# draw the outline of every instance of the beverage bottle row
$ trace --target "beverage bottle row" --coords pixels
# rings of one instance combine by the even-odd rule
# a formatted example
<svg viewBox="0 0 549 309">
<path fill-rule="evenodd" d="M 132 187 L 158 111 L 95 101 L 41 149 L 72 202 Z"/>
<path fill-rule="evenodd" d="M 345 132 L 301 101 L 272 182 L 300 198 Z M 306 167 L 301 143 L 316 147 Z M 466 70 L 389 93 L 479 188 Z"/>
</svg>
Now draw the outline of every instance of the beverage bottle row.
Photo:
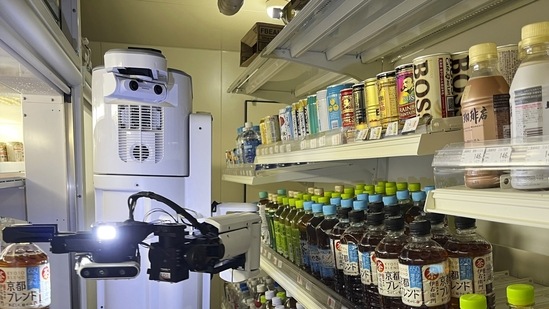
<svg viewBox="0 0 549 309">
<path fill-rule="evenodd" d="M 292 309 L 305 308 L 294 299 L 289 291 L 284 291 L 271 277 L 259 277 L 252 278 L 244 282 L 236 283 L 225 283 L 225 293 L 223 298 L 224 308 L 229 309 L 270 309 L 279 308 Z"/>
<path fill-rule="evenodd" d="M 528 284 L 513 284 L 506 287 L 507 304 L 509 309 L 534 309 L 535 300 L 534 287 Z M 460 297 L 459 302 L 459 309 L 488 309 L 488 302 L 486 296 L 482 294 L 467 294 Z"/>
</svg>

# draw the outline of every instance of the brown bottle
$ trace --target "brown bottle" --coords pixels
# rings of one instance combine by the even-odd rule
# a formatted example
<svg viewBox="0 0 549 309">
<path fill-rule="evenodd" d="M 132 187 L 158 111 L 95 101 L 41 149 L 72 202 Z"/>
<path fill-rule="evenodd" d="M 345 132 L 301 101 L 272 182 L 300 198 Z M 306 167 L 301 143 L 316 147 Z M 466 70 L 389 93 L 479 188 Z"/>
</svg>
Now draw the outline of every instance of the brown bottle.
<svg viewBox="0 0 549 309">
<path fill-rule="evenodd" d="M 310 265 L 310 257 L 307 239 L 307 225 L 310 220 L 313 216 L 312 207 L 313 201 L 307 201 L 303 203 L 304 211 L 305 212 L 299 220 L 297 224 L 299 232 L 300 243 L 301 253 L 301 268 L 308 272 L 311 270 Z"/>
<path fill-rule="evenodd" d="M 378 290 L 381 300 L 381 308 L 386 309 L 400 309 L 404 307 L 401 299 L 401 294 L 399 274 L 399 264 L 398 260 L 400 253 L 407 241 L 407 237 L 404 233 L 404 219 L 401 217 L 390 217 L 385 220 L 387 235 L 383 238 L 375 249 L 376 263 L 378 274 Z"/>
<path fill-rule="evenodd" d="M 310 274 L 320 280 L 320 257 L 318 247 L 318 243 L 316 229 L 319 224 L 324 220 L 323 209 L 323 205 L 315 202 L 312 206 L 313 213 L 313 217 L 309 221 L 306 228 L 307 242 L 309 252 L 310 262 Z"/>
<path fill-rule="evenodd" d="M 350 225 L 348 215 L 352 208 L 348 207 L 342 207 L 337 210 L 338 218 L 339 222 L 334 227 L 331 232 L 329 236 L 331 240 L 331 248 L 334 253 L 335 267 L 335 276 L 334 289 L 338 294 L 344 295 L 344 281 L 343 266 L 344 268 L 343 258 L 341 250 L 340 240 L 341 236 L 344 232 Z"/>
<path fill-rule="evenodd" d="M 495 295 L 493 289 L 493 270 L 492 247 L 490 243 L 476 233 L 476 220 L 462 217 L 455 217 L 456 234 L 449 238 L 445 246 L 449 257 L 451 292 L 451 308 L 455 309 L 459 309 L 459 296 L 472 293 L 486 295 L 489 309 L 495 309 Z"/>
<path fill-rule="evenodd" d="M 336 215 L 336 205 L 323 205 L 323 212 L 324 218 L 320 224 L 316 227 L 317 245 L 317 250 L 318 250 L 320 265 L 319 263 L 320 277 L 321 281 L 327 286 L 334 289 L 335 265 L 334 253 L 332 251 L 331 240 L 329 237 L 331 230 L 338 222 Z"/>
<path fill-rule="evenodd" d="M 378 279 L 376 262 L 375 249 L 381 240 L 385 237 L 386 233 L 384 225 L 384 219 L 385 217 L 383 212 L 377 212 L 367 214 L 367 223 L 368 227 L 367 231 L 362 238 L 359 245 L 359 255 L 361 274 L 361 282 L 363 286 L 363 303 L 365 308 L 372 308 L 374 309 L 381 308 L 381 301 L 378 289 Z"/>
<path fill-rule="evenodd" d="M 420 308 L 449 309 L 450 293 L 448 255 L 445 249 L 432 239 L 430 232 L 431 226 L 429 221 L 425 219 L 420 218 L 410 224 L 410 241 L 405 245 L 400 254 L 399 259 L 399 269 L 402 294 L 403 308 L 408 309 Z"/>
<path fill-rule="evenodd" d="M 449 234 L 448 229 L 445 223 L 445 215 L 441 214 L 433 213 L 425 213 L 425 217 L 431 224 L 431 231 L 432 239 L 439 243 L 443 247 L 444 247 L 449 238 Z"/>
<path fill-rule="evenodd" d="M 358 251 L 358 246 L 366 231 L 366 228 L 364 220 L 364 210 L 359 208 L 349 213 L 349 217 L 351 224 L 349 228 L 347 228 L 341 237 L 341 244 L 344 254 L 344 272 L 345 294 L 346 298 L 360 308 L 363 304 L 363 298 L 359 258 Z"/>
<path fill-rule="evenodd" d="M 45 252 L 41 250 L 38 246 L 32 243 L 14 243 L 6 247 L 0 255 L 0 288 L 3 297 L 0 297 L 0 308 L 50 308 L 51 298 L 50 272 L 48 258 Z"/>
</svg>

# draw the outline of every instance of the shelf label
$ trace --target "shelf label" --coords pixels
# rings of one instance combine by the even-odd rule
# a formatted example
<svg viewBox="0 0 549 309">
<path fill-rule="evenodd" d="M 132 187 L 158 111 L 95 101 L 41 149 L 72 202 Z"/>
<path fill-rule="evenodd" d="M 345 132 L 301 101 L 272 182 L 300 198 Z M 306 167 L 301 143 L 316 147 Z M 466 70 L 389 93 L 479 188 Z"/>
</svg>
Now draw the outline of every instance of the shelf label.
<svg viewBox="0 0 549 309">
<path fill-rule="evenodd" d="M 326 137 L 324 136 L 320 136 L 318 139 L 318 147 L 322 147 L 326 146 Z"/>
<path fill-rule="evenodd" d="M 326 303 L 329 308 L 335 309 L 336 303 L 336 301 L 330 296 L 328 296 Z"/>
<path fill-rule="evenodd" d="M 377 126 L 379 127 L 375 127 L 371 128 L 369 136 L 369 140 L 377 140 L 381 138 L 382 128 L 381 126 Z"/>
<path fill-rule="evenodd" d="M 268 150 L 268 151 L 271 156 L 274 152 L 274 147 L 270 146 L 269 145 Z"/>
<path fill-rule="evenodd" d="M 397 136 L 398 134 L 398 121 L 396 121 L 388 124 L 385 134 L 385 137 L 392 136 Z"/>
<path fill-rule="evenodd" d="M 290 143 L 286 144 L 286 152 L 291 152 L 292 151 L 291 147 L 292 148 Z"/>
<path fill-rule="evenodd" d="M 466 164 L 464 165 L 473 164 L 481 164 L 483 161 L 485 150 L 485 148 L 476 148 L 474 149 L 463 149 L 461 157 L 461 164 Z"/>
<path fill-rule="evenodd" d="M 283 264 L 283 263 L 282 259 L 279 259 L 277 264 L 278 268 L 282 268 Z"/>
<path fill-rule="evenodd" d="M 311 149 L 317 148 L 317 140 L 316 138 L 312 138 L 311 140 L 310 138 L 309 145 Z"/>
<path fill-rule="evenodd" d="M 284 153 L 285 151 L 285 145 L 282 145 L 282 144 L 278 146 L 279 148 L 279 153 Z"/>
<path fill-rule="evenodd" d="M 511 147 L 495 147 L 491 148 L 487 148 L 484 155 L 483 162 L 484 163 L 496 163 L 494 164 L 500 163 L 498 164 L 505 163 L 509 163 L 511 155 L 512 149 Z"/>
<path fill-rule="evenodd" d="M 272 261 L 275 266 L 277 265 L 278 259 L 275 257 L 274 256 Z"/>
<path fill-rule="evenodd" d="M 312 283 L 310 281 L 306 281 L 305 285 L 305 289 L 308 291 L 312 291 Z"/>
<path fill-rule="evenodd" d="M 406 120 L 403 128 L 402 131 L 403 134 L 406 133 L 414 132 L 416 130 L 419 123 L 419 121 L 420 117 L 415 117 Z"/>
<path fill-rule="evenodd" d="M 369 129 L 367 128 L 365 129 L 363 129 L 356 132 L 356 135 L 355 140 L 366 140 L 368 137 L 368 133 Z"/>
<path fill-rule="evenodd" d="M 297 280 L 296 280 L 299 285 L 303 285 L 303 278 L 299 273 L 297 276 Z"/>
<path fill-rule="evenodd" d="M 300 149 L 303 150 L 308 149 L 308 140 L 302 140 L 300 143 Z"/>
<path fill-rule="evenodd" d="M 340 145 L 342 143 L 341 134 L 336 134 L 332 135 L 331 139 L 332 143 L 332 145 Z"/>
<path fill-rule="evenodd" d="M 268 252 L 267 257 L 269 261 L 272 257 L 272 253 L 270 252 Z"/>
<path fill-rule="evenodd" d="M 528 146 L 527 148 L 526 159 L 529 163 L 533 163 L 535 162 L 543 164 L 549 164 L 549 145 L 537 145 L 533 146 Z"/>
</svg>

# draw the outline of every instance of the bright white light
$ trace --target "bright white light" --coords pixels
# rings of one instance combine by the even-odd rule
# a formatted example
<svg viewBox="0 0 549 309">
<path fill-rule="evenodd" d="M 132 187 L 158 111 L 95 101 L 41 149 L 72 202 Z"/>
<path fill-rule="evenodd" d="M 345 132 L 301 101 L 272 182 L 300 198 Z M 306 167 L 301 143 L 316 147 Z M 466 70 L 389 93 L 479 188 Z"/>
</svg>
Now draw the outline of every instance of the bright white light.
<svg viewBox="0 0 549 309">
<path fill-rule="evenodd" d="M 268 6 L 267 9 L 267 14 L 270 18 L 277 19 L 281 19 L 282 15 L 282 11 L 283 7 L 277 6 Z"/>
<path fill-rule="evenodd" d="M 114 226 L 108 225 L 101 225 L 97 227 L 96 232 L 96 237 L 100 240 L 111 240 L 115 238 L 116 238 L 116 229 Z"/>
</svg>

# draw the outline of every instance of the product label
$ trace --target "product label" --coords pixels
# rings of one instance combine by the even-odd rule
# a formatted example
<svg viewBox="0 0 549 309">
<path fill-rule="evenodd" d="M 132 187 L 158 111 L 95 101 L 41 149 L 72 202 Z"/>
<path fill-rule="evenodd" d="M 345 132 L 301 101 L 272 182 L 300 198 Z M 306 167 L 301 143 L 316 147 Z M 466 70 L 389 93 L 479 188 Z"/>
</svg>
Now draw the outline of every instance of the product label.
<svg viewBox="0 0 549 309">
<path fill-rule="evenodd" d="M 380 112 L 381 120 L 385 127 L 386 123 L 398 120 L 399 115 L 396 94 L 396 81 L 394 77 L 392 78 L 386 78 L 378 80 L 378 100 Z"/>
<path fill-rule="evenodd" d="M 362 284 L 367 285 L 378 285 L 377 267 L 376 266 L 375 252 L 359 252 L 360 268 L 361 280 Z"/>
<path fill-rule="evenodd" d="M 398 73 L 396 79 L 397 95 L 398 109 L 399 119 L 403 120 L 415 117 L 416 116 L 415 101 L 415 94 L 413 78 L 413 69 L 408 70 L 404 70 Z"/>
<path fill-rule="evenodd" d="M 345 275 L 345 270 L 347 263 L 348 265 L 349 260 L 348 245 L 346 244 L 341 244 L 340 242 L 340 249 L 342 261 L 342 269 Z"/>
<path fill-rule="evenodd" d="M 333 278 L 335 274 L 334 264 L 334 260 L 332 252 L 330 249 L 319 249 L 320 267 L 320 273 L 322 278 Z"/>
<path fill-rule="evenodd" d="M 376 286 L 378 285 L 379 281 L 379 277 L 377 267 L 377 259 L 375 255 L 375 251 L 371 251 L 373 252 L 370 252 L 370 271 L 372 278 L 372 284 Z"/>
<path fill-rule="evenodd" d="M 292 232 L 291 227 L 287 226 L 285 226 L 286 244 L 286 248 L 288 259 L 293 262 L 294 262 L 295 257 L 294 256 L 294 248 L 293 243 Z"/>
<path fill-rule="evenodd" d="M 377 258 L 376 263 L 378 274 L 378 290 L 380 295 L 392 297 L 400 297 L 401 295 L 400 279 L 399 274 L 399 266 L 398 259 L 389 259 Z"/>
<path fill-rule="evenodd" d="M 305 136 L 309 135 L 308 113 L 306 103 L 300 103 L 301 105 L 298 111 L 298 118 L 300 134 L 301 136 Z"/>
<path fill-rule="evenodd" d="M 422 59 L 418 62 L 414 61 L 414 74 L 416 98 L 416 115 L 422 117 L 429 115 L 434 118 L 443 118 L 453 116 L 454 108 L 452 101 L 452 106 L 447 106 L 447 99 L 453 99 L 452 94 L 453 94 L 451 72 L 451 58 L 447 56 L 435 56 Z"/>
<path fill-rule="evenodd" d="M 469 67 L 469 58 L 468 54 L 455 55 L 457 56 L 452 55 L 451 62 L 452 83 L 454 96 L 455 114 L 457 116 L 461 115 L 460 109 L 462 97 L 462 95 L 467 84 L 469 77 L 468 73 Z"/>
<path fill-rule="evenodd" d="M 349 243 L 345 246 L 347 246 L 347 256 L 348 258 L 345 264 L 344 273 L 345 275 L 354 276 L 359 276 L 360 274 L 359 265 L 358 248 L 356 244 L 352 243 Z"/>
<path fill-rule="evenodd" d="M 308 244 L 309 251 L 310 265 L 312 272 L 316 273 L 320 273 L 320 260 L 319 253 L 318 249 L 316 245 Z"/>
<path fill-rule="evenodd" d="M 49 275 L 49 263 L 37 266 L 21 267 L 6 267 L 0 268 L 0 307 L 5 308 L 24 308 L 48 306 L 51 302 L 51 289 Z"/>
<path fill-rule="evenodd" d="M 297 106 L 296 104 L 298 103 L 294 103 L 291 107 L 291 120 L 292 126 L 291 124 L 292 134 L 292 138 L 295 139 L 299 138 L 300 136 L 300 127 L 298 113 Z"/>
<path fill-rule="evenodd" d="M 310 267 L 310 261 L 309 248 L 308 244 L 306 240 L 300 240 L 301 256 L 302 263 L 307 267 Z"/>
<path fill-rule="evenodd" d="M 335 266 L 337 270 L 343 270 L 344 268 L 344 263 L 341 243 L 339 239 L 332 239 L 331 242 L 331 246 L 333 253 L 334 251 L 335 262 Z"/>
<path fill-rule="evenodd" d="M 402 288 L 402 300 L 404 304 L 415 307 L 427 306 L 428 307 L 443 305 L 450 301 L 450 286 L 448 278 L 448 262 L 445 261 L 441 263 L 425 265 L 409 265 L 399 264 L 400 280 Z"/>
<path fill-rule="evenodd" d="M 514 101 L 512 113 L 513 115 L 513 128 L 512 126 L 513 137 L 525 137 L 542 135 L 544 130 L 543 125 L 543 109 L 549 107 L 544 106 L 542 94 L 542 86 L 537 86 L 535 87 L 527 88 L 516 90 L 514 92 Z"/>
<path fill-rule="evenodd" d="M 342 127 L 347 128 L 352 127 L 350 128 L 354 128 L 355 124 L 355 117 L 354 113 L 355 113 L 354 103 L 353 99 L 352 92 L 349 92 L 349 94 L 341 94 L 341 107 Z"/>
<path fill-rule="evenodd" d="M 257 139 L 250 139 L 246 141 L 245 141 L 243 145 L 243 151 L 244 163 L 254 163 L 255 158 L 256 154 L 256 147 L 260 145 L 260 141 Z"/>
<path fill-rule="evenodd" d="M 292 227 L 291 232 L 292 230 L 292 238 L 294 257 L 294 262 L 297 266 L 301 266 L 302 264 L 302 258 L 301 254 L 302 250 L 300 242 L 299 233 L 299 229 L 297 228 Z"/>
<path fill-rule="evenodd" d="M 493 272 L 492 259 L 492 255 L 488 254 L 480 257 L 470 258 L 472 257 L 449 258 L 451 292 L 451 296 L 458 299 L 461 295 L 473 293 L 484 294 L 490 293 L 492 290 Z"/>
</svg>

